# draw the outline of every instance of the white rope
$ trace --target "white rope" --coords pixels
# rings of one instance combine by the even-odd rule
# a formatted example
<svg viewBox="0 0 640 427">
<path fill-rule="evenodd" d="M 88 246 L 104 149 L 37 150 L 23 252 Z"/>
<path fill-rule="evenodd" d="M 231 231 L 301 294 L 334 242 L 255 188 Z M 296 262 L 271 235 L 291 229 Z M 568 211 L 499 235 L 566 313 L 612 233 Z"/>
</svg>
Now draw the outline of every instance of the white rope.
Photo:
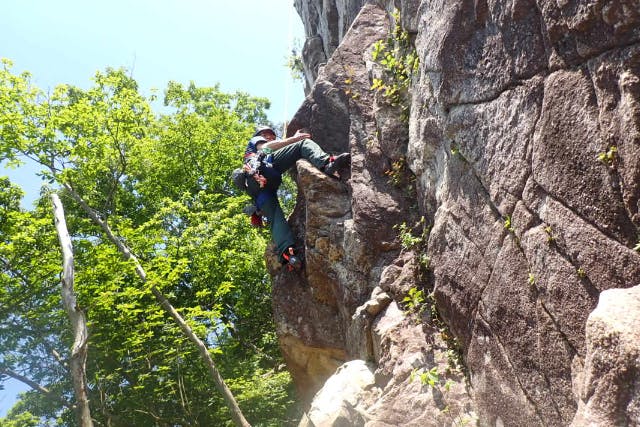
<svg viewBox="0 0 640 427">
<path fill-rule="evenodd" d="M 290 96 L 291 76 L 291 71 L 287 65 L 287 69 L 285 73 L 285 90 L 284 97 L 283 120 L 283 124 L 282 137 L 285 138 L 286 136 L 287 125 Z M 289 59 L 292 53 L 293 45 L 293 12 L 294 8 L 292 4 L 289 8 L 288 21 L 288 34 L 287 59 Z"/>
</svg>

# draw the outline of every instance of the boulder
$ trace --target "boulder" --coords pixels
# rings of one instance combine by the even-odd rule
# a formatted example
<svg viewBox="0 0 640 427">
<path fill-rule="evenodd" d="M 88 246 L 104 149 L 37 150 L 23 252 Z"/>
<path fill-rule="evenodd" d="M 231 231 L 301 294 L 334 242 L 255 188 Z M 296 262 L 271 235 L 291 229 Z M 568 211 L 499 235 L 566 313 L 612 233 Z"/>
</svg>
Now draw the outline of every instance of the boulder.
<svg viewBox="0 0 640 427">
<path fill-rule="evenodd" d="M 364 425 L 363 413 L 364 409 L 361 405 L 361 400 L 374 383 L 374 376 L 370 367 L 363 360 L 352 360 L 340 366 L 337 370 L 325 383 L 321 390 L 317 393 L 309 410 L 300 422 L 299 427 L 343 426 L 344 427 Z"/>
<path fill-rule="evenodd" d="M 640 424 L 640 285 L 629 289 L 610 289 L 601 293 L 597 307 L 588 317 L 586 328 L 586 354 L 583 367 L 578 364 L 578 373 L 574 382 L 574 390 L 578 399 L 578 409 L 571 426 L 619 425 L 631 426 Z"/>
</svg>

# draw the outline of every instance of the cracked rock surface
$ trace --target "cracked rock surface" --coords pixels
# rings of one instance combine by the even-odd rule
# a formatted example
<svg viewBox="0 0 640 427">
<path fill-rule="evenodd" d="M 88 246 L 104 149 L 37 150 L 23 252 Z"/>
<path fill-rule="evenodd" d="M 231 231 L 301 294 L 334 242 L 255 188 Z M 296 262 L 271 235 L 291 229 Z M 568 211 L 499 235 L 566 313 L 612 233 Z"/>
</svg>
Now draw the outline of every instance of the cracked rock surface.
<svg viewBox="0 0 640 427">
<path fill-rule="evenodd" d="M 319 58 L 321 45 L 327 64 L 307 74 L 308 97 L 290 124 L 289 133 L 305 126 L 329 152 L 351 151 L 352 169 L 339 181 L 328 179 L 304 162 L 298 163 L 299 203 L 290 219 L 305 253 L 306 271 L 296 275 L 274 271 L 274 310 L 283 352 L 302 395 L 309 400 L 342 363 L 358 359 L 368 362 L 376 380 L 358 395 L 353 425 L 442 425 L 477 419 L 480 425 L 592 425 L 600 421 L 636 425 L 640 396 L 637 348 L 632 345 L 638 317 L 637 292 L 623 292 L 640 284 L 640 254 L 637 250 L 640 228 L 640 7 L 637 0 L 515 0 L 352 1 L 296 0 L 307 30 L 309 56 Z M 370 88 L 377 69 L 370 56 L 373 43 L 388 36 L 394 7 L 400 7 L 401 24 L 409 30 L 421 63 L 410 84 L 410 112 L 408 124 Z M 403 301 L 411 288 L 433 292 L 434 302 L 448 332 L 459 342 L 468 377 L 451 375 L 450 392 L 412 382 L 410 374 L 436 368 L 445 378 L 447 346 L 438 327 L 423 314 L 418 326 Z M 415 224 L 424 215 L 430 231 L 422 246 L 407 251 L 398 240 L 398 224 Z M 398 164 L 405 165 L 403 185 L 391 183 L 390 174 Z M 428 260 L 428 272 L 420 271 L 419 260 Z M 613 319 L 626 316 L 631 320 L 619 326 Z M 626 353 L 607 358 L 608 350 Z M 444 415 L 453 407 L 457 412 L 449 418 Z M 625 314 L 623 298 L 631 298 Z"/>
</svg>

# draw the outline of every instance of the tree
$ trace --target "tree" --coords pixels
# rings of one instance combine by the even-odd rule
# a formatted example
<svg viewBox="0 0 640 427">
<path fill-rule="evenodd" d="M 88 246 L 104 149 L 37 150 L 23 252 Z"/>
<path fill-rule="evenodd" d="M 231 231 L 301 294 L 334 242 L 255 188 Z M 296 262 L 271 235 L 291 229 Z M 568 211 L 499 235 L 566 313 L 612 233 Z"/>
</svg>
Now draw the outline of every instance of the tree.
<svg viewBox="0 0 640 427">
<path fill-rule="evenodd" d="M 86 382 L 86 366 L 88 333 L 85 313 L 78 307 L 74 287 L 74 260 L 72 243 L 68 231 L 63 206 L 57 194 L 51 193 L 54 220 L 61 248 L 63 261 L 62 286 L 62 302 L 71 324 L 74 338 L 70 358 L 70 372 L 76 399 L 78 425 L 82 427 L 92 427 L 93 423 L 91 418 L 87 395 Z"/>
<path fill-rule="evenodd" d="M 24 212 L 19 205 L 23 193 L 5 178 L 0 178 L 0 185 L 0 295 L 0 351 L 0 373 L 22 381 L 38 392 L 40 399 L 38 406 L 44 411 L 62 408 L 71 415 L 61 417 L 72 424 L 73 416 L 70 401 L 71 384 L 67 375 L 68 371 L 62 358 L 65 347 L 70 347 L 71 337 L 64 313 L 61 309 L 59 285 L 60 261 L 55 233 L 51 225 L 50 209 L 44 209 L 40 206 L 32 212 Z"/>
<path fill-rule="evenodd" d="M 160 116 L 153 115 L 149 101 L 138 93 L 136 82 L 120 69 L 96 74 L 94 87 L 86 90 L 60 85 L 49 98 L 30 86 L 28 74 L 13 76 L 6 61 L 0 79 L 0 129 L 0 154 L 14 163 L 23 154 L 45 166 L 41 175 L 57 187 L 66 210 L 75 256 L 78 303 L 88 313 L 91 354 L 87 367 L 92 416 L 103 425 L 217 425 L 230 415 L 220 411 L 220 397 L 208 394 L 204 365 L 195 362 L 196 352 L 174 322 L 170 322 L 153 299 L 153 289 L 166 296 L 198 337 L 208 344 L 211 357 L 241 395 L 257 372 L 269 374 L 280 361 L 270 311 L 268 278 L 262 262 L 266 236 L 251 227 L 241 211 L 247 197 L 236 193 L 226 179 L 240 157 L 254 120 L 263 120 L 268 101 L 241 94 L 225 95 L 216 88 L 199 88 L 170 83 L 164 101 L 171 112 Z M 40 290 L 32 277 L 55 276 L 59 261 L 43 272 L 38 264 L 26 270 L 22 263 L 38 249 L 42 258 L 53 260 L 51 220 L 40 211 L 23 213 L 13 204 L 10 210 L 15 217 L 24 218 L 26 228 L 43 227 L 42 242 L 23 244 L 24 258 L 16 258 L 21 271 L 30 271 L 23 279 L 5 267 L 3 280 L 29 287 L 32 307 L 2 313 L 0 328 L 12 322 L 23 328 L 36 306 L 48 300 L 41 310 L 46 318 L 53 316 L 58 323 L 40 324 L 21 335 L 0 332 L 0 340 L 19 345 L 22 338 L 47 327 L 55 332 L 48 338 L 59 355 L 61 342 L 70 345 L 70 335 L 56 295 Z M 35 364 L 35 351 L 18 350 L 0 354 L 5 365 L 21 370 L 67 399 L 71 389 L 63 368 L 48 376 Z M 275 374 L 278 398 L 264 397 L 264 409 L 281 418 L 290 398 L 288 377 Z M 32 414 L 47 417 L 67 412 L 58 402 L 45 405 L 45 394 L 31 394 L 23 400 Z M 127 247 L 134 258 L 123 259 L 109 239 Z M 16 229 L 11 229 L 5 250 L 16 250 Z M 38 352 L 53 365 L 60 364 L 48 349 Z M 143 284 L 136 275 L 135 259 L 144 269 L 146 280 Z M 87 215 L 87 206 L 97 215 L 92 221 Z M 44 347 L 36 333 L 34 348 Z M 14 296 L 0 295 L 2 303 Z M 100 221 L 113 232 L 109 237 Z"/>
</svg>

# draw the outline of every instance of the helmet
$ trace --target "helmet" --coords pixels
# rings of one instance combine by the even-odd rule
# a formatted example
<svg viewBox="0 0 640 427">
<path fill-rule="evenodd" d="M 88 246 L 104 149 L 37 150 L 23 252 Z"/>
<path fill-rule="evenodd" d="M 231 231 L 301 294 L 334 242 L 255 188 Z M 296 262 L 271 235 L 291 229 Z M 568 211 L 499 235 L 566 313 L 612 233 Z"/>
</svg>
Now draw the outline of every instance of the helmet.
<svg viewBox="0 0 640 427">
<path fill-rule="evenodd" d="M 270 126 L 266 126 L 262 125 L 264 126 L 258 126 L 255 133 L 254 132 L 254 137 L 259 135 L 261 132 L 266 131 L 270 131 L 275 135 L 277 135 L 275 131 Z"/>
<path fill-rule="evenodd" d="M 257 135 L 259 136 L 255 136 L 250 139 L 250 143 L 254 145 L 254 146 L 260 143 L 265 142 L 265 143 L 269 141 L 261 135 Z"/>
</svg>

